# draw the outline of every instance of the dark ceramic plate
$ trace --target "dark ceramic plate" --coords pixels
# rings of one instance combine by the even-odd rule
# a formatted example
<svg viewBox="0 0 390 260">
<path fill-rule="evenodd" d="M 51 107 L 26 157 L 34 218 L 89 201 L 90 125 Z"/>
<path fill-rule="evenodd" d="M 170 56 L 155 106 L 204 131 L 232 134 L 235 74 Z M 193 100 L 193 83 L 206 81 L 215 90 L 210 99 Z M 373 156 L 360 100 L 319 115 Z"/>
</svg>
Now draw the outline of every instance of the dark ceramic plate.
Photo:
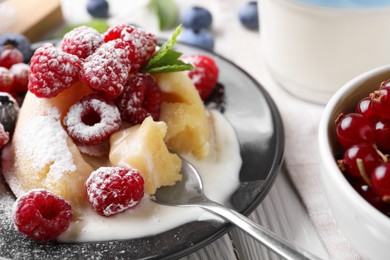
<svg viewBox="0 0 390 260">
<path fill-rule="evenodd" d="M 224 87 L 225 93 L 224 114 L 236 131 L 239 141 L 243 163 L 240 173 L 240 185 L 231 197 L 227 205 L 245 215 L 250 214 L 260 203 L 264 199 L 271 187 L 282 163 L 284 147 L 284 131 L 280 115 L 274 103 L 263 87 L 244 71 L 231 62 L 216 54 L 186 45 L 178 44 L 176 48 L 185 54 L 202 53 L 213 57 L 219 66 L 220 72 L 219 83 Z M 169 231 L 154 236 L 122 241 L 116 241 L 93 243 L 67 244 L 53 242 L 47 243 L 37 243 L 25 237 L 14 230 L 11 219 L 10 209 L 14 200 L 13 196 L 2 179 L 0 179 L 0 257 L 20 259 L 155 259 L 169 259 L 181 257 L 205 246 L 229 231 L 232 225 L 203 221 L 198 221 L 186 224 Z"/>
</svg>

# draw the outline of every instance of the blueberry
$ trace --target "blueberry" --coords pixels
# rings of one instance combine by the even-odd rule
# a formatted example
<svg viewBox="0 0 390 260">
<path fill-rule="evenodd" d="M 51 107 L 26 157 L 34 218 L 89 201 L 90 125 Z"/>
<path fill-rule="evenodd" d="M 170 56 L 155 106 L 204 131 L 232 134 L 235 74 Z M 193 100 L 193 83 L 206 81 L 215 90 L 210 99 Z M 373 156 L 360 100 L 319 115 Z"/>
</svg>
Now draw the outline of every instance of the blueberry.
<svg viewBox="0 0 390 260">
<path fill-rule="evenodd" d="M 8 45 L 12 45 L 22 52 L 24 58 L 24 62 L 27 63 L 29 62 L 31 57 L 33 54 L 33 50 L 32 50 L 30 42 L 24 35 L 16 33 L 4 33 L 0 35 L 0 46 Z"/>
<path fill-rule="evenodd" d="M 12 96 L 5 92 L 0 92 L 0 122 L 4 127 L 5 131 L 9 132 L 11 133 L 14 129 L 19 109 L 19 106 L 17 102 Z"/>
<path fill-rule="evenodd" d="M 247 28 L 251 30 L 258 30 L 259 28 L 258 9 L 258 4 L 256 1 L 252 1 L 244 4 L 240 7 L 239 12 L 239 17 L 242 24 Z"/>
<path fill-rule="evenodd" d="M 186 29 L 184 30 L 183 30 L 180 36 L 179 41 L 197 46 L 205 49 L 212 50 L 214 46 L 214 40 L 212 35 L 209 31 L 205 29 L 199 30 Z"/>
<path fill-rule="evenodd" d="M 107 1 L 105 0 L 88 0 L 87 5 L 87 10 L 90 15 L 97 18 L 106 18 L 108 17 L 109 5 Z"/>
<path fill-rule="evenodd" d="M 206 29 L 210 28 L 212 21 L 212 16 L 210 12 L 206 9 L 202 7 L 190 7 L 192 8 L 188 8 L 183 11 L 181 17 L 183 26 L 187 28 L 192 28 L 190 29 L 197 30 Z"/>
</svg>

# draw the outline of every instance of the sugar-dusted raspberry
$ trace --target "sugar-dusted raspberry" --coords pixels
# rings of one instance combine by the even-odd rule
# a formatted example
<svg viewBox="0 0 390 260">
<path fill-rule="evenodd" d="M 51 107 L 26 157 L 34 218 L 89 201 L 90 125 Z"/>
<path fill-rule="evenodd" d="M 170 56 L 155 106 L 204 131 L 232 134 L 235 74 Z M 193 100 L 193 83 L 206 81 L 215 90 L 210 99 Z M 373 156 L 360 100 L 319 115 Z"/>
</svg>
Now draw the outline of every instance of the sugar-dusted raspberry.
<svg viewBox="0 0 390 260">
<path fill-rule="evenodd" d="M 8 143 L 9 139 L 9 133 L 5 130 L 3 125 L 0 122 L 0 149 L 6 144 Z"/>
<path fill-rule="evenodd" d="M 12 75 L 13 73 L 14 78 L 14 82 L 12 87 L 12 91 L 13 90 L 17 92 L 22 92 L 27 91 L 29 75 L 30 73 L 30 67 L 28 64 L 22 63 L 17 63 L 12 66 L 9 70 Z"/>
<path fill-rule="evenodd" d="M 125 24 L 119 24 L 111 27 L 104 33 L 103 38 L 104 42 L 109 42 L 109 41 L 121 38 L 121 34 L 124 29 L 129 28 L 133 28 L 135 27 Z"/>
<path fill-rule="evenodd" d="M 87 57 L 80 72 L 81 80 L 92 88 L 100 92 L 104 93 L 107 98 L 112 99 L 120 95 L 123 91 L 124 85 L 127 81 L 130 69 L 130 63 L 128 58 L 130 50 L 122 40 L 118 39 L 103 44 L 91 55 Z"/>
<path fill-rule="evenodd" d="M 0 91 L 3 92 L 9 92 L 11 89 L 13 85 L 14 81 L 14 76 L 7 68 L 1 67 L 0 68 Z"/>
<path fill-rule="evenodd" d="M 43 97 L 47 98 L 54 97 L 65 89 L 69 87 L 77 81 L 78 81 L 78 76 L 81 65 L 81 61 L 77 56 L 57 50 L 52 44 L 46 43 L 36 50 L 30 62 L 30 72 L 28 89 L 38 97 Z"/>
<path fill-rule="evenodd" d="M 137 73 L 129 78 L 124 91 L 121 96 L 116 99 L 115 102 L 121 114 L 122 120 L 132 124 L 137 124 L 141 123 L 146 117 L 151 116 L 154 120 L 158 120 L 160 115 L 160 111 L 162 99 L 162 95 L 160 90 L 155 80 L 150 74 L 146 73 Z"/>
<path fill-rule="evenodd" d="M 88 199 L 94 209 L 100 214 L 104 216 L 110 216 L 122 212 L 135 206 L 140 202 L 144 194 L 144 179 L 137 170 L 128 168 L 118 167 L 101 167 L 94 171 L 87 180 L 85 184 L 87 192 Z"/>
<path fill-rule="evenodd" d="M 131 73 L 137 73 L 141 67 L 146 64 L 148 60 L 152 57 L 156 50 L 157 40 L 155 35 L 144 30 L 140 28 L 129 25 L 122 24 L 110 28 L 104 35 L 104 41 L 108 42 L 119 38 L 126 42 L 133 51 L 129 53 L 129 57 L 131 64 Z"/>
<path fill-rule="evenodd" d="M 40 189 L 35 189 L 18 198 L 14 204 L 13 209 L 14 224 L 18 231 L 25 234 L 31 238 L 40 241 L 47 241 L 56 238 L 68 228 L 72 214 L 72 209 L 70 204 L 61 197 L 57 196 L 46 190 Z"/>
<path fill-rule="evenodd" d="M 80 59 L 84 59 L 93 53 L 103 42 L 103 37 L 99 32 L 92 28 L 85 26 L 81 26 L 76 28 L 64 35 L 63 40 L 61 45 L 61 49 L 65 52 L 78 56 Z"/>
<path fill-rule="evenodd" d="M 215 62 L 211 57 L 203 55 L 199 55 L 195 54 L 196 55 L 192 55 L 182 56 L 180 59 L 187 63 L 191 64 L 196 68 L 188 72 L 189 77 L 190 77 L 198 91 L 202 99 L 202 100 L 206 100 L 209 95 L 211 94 L 215 87 L 218 79 L 219 70 Z"/>
<path fill-rule="evenodd" d="M 65 127 L 69 135 L 77 142 L 87 145 L 96 145 L 108 139 L 111 134 L 119 130 L 121 125 L 121 120 L 119 111 L 113 102 L 97 95 L 92 93 L 83 97 L 75 104 L 70 108 L 63 121 Z"/>
</svg>

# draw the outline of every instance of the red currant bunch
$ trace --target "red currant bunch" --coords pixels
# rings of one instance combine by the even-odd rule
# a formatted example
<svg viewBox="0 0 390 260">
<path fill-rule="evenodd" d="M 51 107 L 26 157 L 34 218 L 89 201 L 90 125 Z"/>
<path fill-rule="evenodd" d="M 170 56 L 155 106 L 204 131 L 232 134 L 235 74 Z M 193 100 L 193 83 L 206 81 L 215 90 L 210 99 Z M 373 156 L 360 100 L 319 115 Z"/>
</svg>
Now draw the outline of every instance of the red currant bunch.
<svg viewBox="0 0 390 260">
<path fill-rule="evenodd" d="M 342 152 L 337 162 L 340 168 L 356 191 L 365 199 L 376 208 L 390 217 L 390 162 L 388 162 L 388 155 L 390 151 L 390 79 L 382 82 L 376 90 L 359 100 L 353 112 L 339 115 L 336 120 L 336 136 L 339 143 L 342 148 Z"/>
<path fill-rule="evenodd" d="M 16 97 L 23 93 L 27 91 L 28 82 L 29 74 L 29 64 L 23 63 L 24 57 L 23 53 L 12 45 L 4 45 L 0 50 L 0 91 L 9 93 Z"/>
</svg>

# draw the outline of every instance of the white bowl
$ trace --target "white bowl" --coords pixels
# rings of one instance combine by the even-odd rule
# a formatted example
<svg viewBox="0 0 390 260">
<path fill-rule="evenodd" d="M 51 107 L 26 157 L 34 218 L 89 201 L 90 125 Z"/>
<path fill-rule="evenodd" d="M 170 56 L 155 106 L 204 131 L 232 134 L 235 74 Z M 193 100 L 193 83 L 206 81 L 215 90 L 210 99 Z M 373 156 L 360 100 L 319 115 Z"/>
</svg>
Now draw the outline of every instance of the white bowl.
<svg viewBox="0 0 390 260">
<path fill-rule="evenodd" d="M 387 259 L 390 255 L 390 218 L 385 215 L 371 205 L 353 189 L 337 166 L 335 153 L 338 146 L 335 133 L 335 118 L 342 112 L 353 112 L 358 101 L 374 90 L 378 88 L 381 82 L 390 78 L 390 64 L 367 72 L 355 78 L 347 83 L 339 90 L 335 93 L 328 103 L 321 117 L 319 129 L 319 143 L 321 167 L 321 177 L 327 198 L 334 217 L 341 231 L 352 245 L 361 255 L 364 259 Z"/>
</svg>

